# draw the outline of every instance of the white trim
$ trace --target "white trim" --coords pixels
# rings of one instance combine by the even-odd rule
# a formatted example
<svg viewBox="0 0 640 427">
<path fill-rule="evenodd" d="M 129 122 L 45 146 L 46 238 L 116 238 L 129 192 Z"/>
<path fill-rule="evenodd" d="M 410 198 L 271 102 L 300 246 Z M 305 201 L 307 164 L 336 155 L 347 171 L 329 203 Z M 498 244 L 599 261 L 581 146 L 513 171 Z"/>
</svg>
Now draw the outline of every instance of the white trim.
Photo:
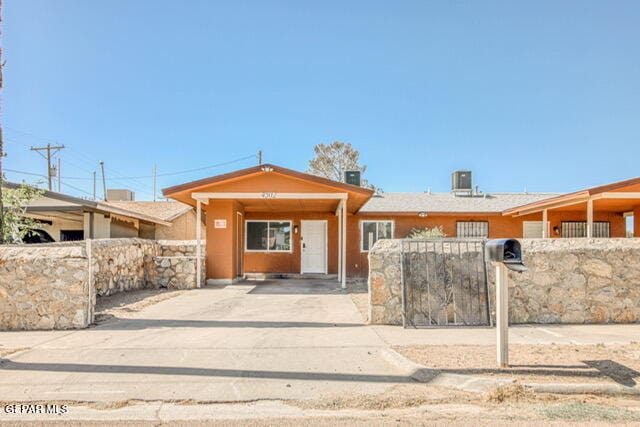
<svg viewBox="0 0 640 427">
<path fill-rule="evenodd" d="M 591 197 L 592 200 L 603 199 L 640 199 L 640 192 L 606 192 L 604 193 L 596 194 Z"/>
<path fill-rule="evenodd" d="M 293 253 L 293 220 L 289 219 L 248 219 L 244 221 L 245 231 L 244 248 L 245 252 L 254 253 Z M 290 229 L 290 250 L 270 250 L 269 249 L 263 250 L 251 250 L 247 248 L 248 238 L 248 222 L 267 222 L 265 223 L 273 222 L 288 222 Z"/>
<path fill-rule="evenodd" d="M 371 222 L 380 223 L 382 222 L 387 223 L 391 223 L 391 239 L 395 238 L 395 220 L 388 220 L 362 219 L 359 224 L 360 238 L 360 253 L 368 253 L 370 250 L 364 250 L 364 237 L 363 226 L 365 222 Z M 376 238 L 378 232 L 376 224 Z"/>
<path fill-rule="evenodd" d="M 238 259 L 236 265 L 236 277 L 244 277 L 244 251 L 245 249 L 243 244 L 245 240 L 241 238 L 241 236 L 236 235 L 236 240 L 237 248 L 238 252 L 242 249 L 242 253 L 237 253 Z M 237 232 L 242 233 L 244 221 L 244 213 L 236 211 Z M 240 217 L 238 220 L 238 215 Z"/>
<path fill-rule="evenodd" d="M 328 220 L 320 220 L 306 219 L 304 220 L 300 220 L 300 236 L 303 237 L 303 222 L 320 222 L 324 223 L 324 229 L 325 233 L 324 240 L 324 272 L 305 272 L 310 273 L 328 274 Z M 302 260 L 303 256 L 302 244 L 301 243 L 300 252 L 300 274 L 306 274 L 303 270 L 303 264 Z"/>
<path fill-rule="evenodd" d="M 550 228 L 548 218 L 548 209 L 544 209 L 542 213 L 542 220 L 543 224 L 542 231 L 542 238 L 548 238 L 549 236 Z M 548 226 L 544 228 L 544 224 L 548 224 Z"/>
<path fill-rule="evenodd" d="M 338 205 L 336 209 L 335 215 L 337 216 L 338 228 L 338 270 L 337 268 L 338 276 L 338 281 L 342 281 L 342 269 L 343 257 L 342 250 L 343 252 L 342 242 L 343 238 L 342 221 L 343 221 L 342 216 L 342 204 L 345 202 L 341 200 Z"/>
<path fill-rule="evenodd" d="M 289 193 L 267 192 L 251 192 L 239 193 L 231 192 L 227 193 L 207 192 L 194 192 L 190 195 L 195 199 L 263 199 L 267 200 L 280 199 L 307 199 L 346 200 L 348 197 L 348 193 Z"/>
<path fill-rule="evenodd" d="M 201 279 L 202 275 L 202 226 L 201 222 L 202 218 L 202 211 L 201 204 L 202 204 L 200 200 L 196 200 L 196 265 L 196 284 L 198 288 L 202 287 L 202 283 Z"/>
<path fill-rule="evenodd" d="M 593 204 L 593 200 L 589 199 L 587 203 L 587 215 L 586 236 L 588 238 L 592 238 L 593 236 L 593 225 L 594 219 Z"/>
<path fill-rule="evenodd" d="M 348 219 L 347 206 L 346 200 L 342 200 L 341 212 L 342 222 L 342 242 L 341 240 L 342 247 L 341 280 L 341 285 L 342 289 L 346 289 L 346 276 L 347 268 L 346 264 L 347 256 L 347 223 Z"/>
</svg>

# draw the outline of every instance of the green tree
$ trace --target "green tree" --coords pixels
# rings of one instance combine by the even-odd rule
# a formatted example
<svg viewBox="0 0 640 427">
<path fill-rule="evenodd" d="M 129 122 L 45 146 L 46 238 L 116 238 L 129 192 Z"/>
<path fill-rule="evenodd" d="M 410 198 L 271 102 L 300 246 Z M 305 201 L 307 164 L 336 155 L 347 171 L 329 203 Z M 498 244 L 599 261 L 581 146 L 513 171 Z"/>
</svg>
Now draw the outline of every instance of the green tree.
<svg viewBox="0 0 640 427">
<path fill-rule="evenodd" d="M 42 195 L 42 191 L 32 186 L 26 185 L 22 185 L 17 188 L 4 188 L 2 194 L 3 219 L 2 226 L 0 230 L 2 241 L 6 243 L 20 243 L 26 234 L 32 230 L 38 228 L 38 223 L 33 219 L 26 216 L 26 206 L 32 200 Z"/>
<path fill-rule="evenodd" d="M 315 157 L 309 161 L 309 166 L 307 172 L 314 175 L 323 177 L 340 182 L 344 182 L 344 172 L 354 170 L 360 171 L 363 176 L 367 168 L 365 165 L 360 165 L 359 160 L 360 153 L 349 143 L 336 141 L 329 144 L 318 144 L 314 147 Z M 361 183 L 362 187 L 373 189 L 377 192 L 382 192 L 382 190 L 369 183 L 366 179 L 362 178 Z"/>
<path fill-rule="evenodd" d="M 407 237 L 412 239 L 429 238 L 442 238 L 447 237 L 443 230 L 443 226 L 436 226 L 432 228 L 425 227 L 423 228 L 413 228 Z"/>
</svg>

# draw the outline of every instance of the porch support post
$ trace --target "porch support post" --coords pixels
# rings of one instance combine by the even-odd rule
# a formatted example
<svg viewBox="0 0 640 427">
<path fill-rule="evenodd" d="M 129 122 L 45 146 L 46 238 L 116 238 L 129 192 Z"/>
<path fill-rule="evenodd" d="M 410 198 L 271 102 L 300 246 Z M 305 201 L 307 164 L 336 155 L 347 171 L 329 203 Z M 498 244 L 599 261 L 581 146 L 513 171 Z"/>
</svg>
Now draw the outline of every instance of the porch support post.
<svg viewBox="0 0 640 427">
<path fill-rule="evenodd" d="M 544 209 L 542 213 L 542 223 L 543 221 L 542 228 L 542 238 L 547 238 L 549 237 L 548 228 L 548 210 Z"/>
<path fill-rule="evenodd" d="M 202 229 L 201 225 L 202 213 L 202 204 L 200 199 L 197 199 L 196 202 L 196 260 L 196 281 L 198 289 L 202 286 L 202 243 L 201 244 L 202 236 Z"/>
<path fill-rule="evenodd" d="M 587 218 L 586 237 L 588 238 L 592 238 L 593 236 L 593 201 L 594 200 L 590 199 L 587 202 Z"/>
<path fill-rule="evenodd" d="M 338 220 L 338 281 L 341 282 L 342 280 L 342 265 L 343 261 L 342 257 L 342 242 L 343 238 L 342 233 L 342 224 L 343 220 L 342 211 L 343 200 L 340 200 L 336 213 Z"/>
<path fill-rule="evenodd" d="M 346 287 L 346 252 L 347 230 L 347 205 L 346 200 L 342 200 L 341 213 L 341 226 L 342 230 L 341 249 L 341 276 L 342 288 L 345 289 Z"/>
</svg>

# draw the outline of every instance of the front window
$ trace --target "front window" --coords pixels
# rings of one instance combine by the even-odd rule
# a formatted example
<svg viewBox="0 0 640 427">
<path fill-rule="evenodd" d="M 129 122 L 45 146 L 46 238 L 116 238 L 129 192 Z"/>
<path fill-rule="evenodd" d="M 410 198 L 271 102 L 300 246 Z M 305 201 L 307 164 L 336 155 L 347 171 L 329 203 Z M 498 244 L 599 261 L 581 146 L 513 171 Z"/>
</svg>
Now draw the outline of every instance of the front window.
<svg viewBox="0 0 640 427">
<path fill-rule="evenodd" d="M 276 252 L 291 252 L 291 221 L 246 221 L 246 251 Z"/>
<path fill-rule="evenodd" d="M 366 253 L 375 243 L 378 239 L 389 239 L 393 238 L 393 221 L 362 221 L 361 226 L 361 250 Z"/>
</svg>

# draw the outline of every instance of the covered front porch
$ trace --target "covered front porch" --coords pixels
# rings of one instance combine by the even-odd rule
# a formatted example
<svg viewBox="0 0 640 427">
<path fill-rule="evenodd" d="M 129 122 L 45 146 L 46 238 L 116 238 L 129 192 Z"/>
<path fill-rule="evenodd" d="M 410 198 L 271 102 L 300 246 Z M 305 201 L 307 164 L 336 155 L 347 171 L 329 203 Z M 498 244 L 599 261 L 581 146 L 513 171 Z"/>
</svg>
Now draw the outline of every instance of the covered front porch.
<svg viewBox="0 0 640 427">
<path fill-rule="evenodd" d="M 640 237 L 640 178 L 632 179 L 572 193 L 507 210 L 502 214 L 515 217 L 532 216 L 539 216 L 540 238 L 608 238 L 627 237 L 627 219 L 632 218 L 633 226 L 633 237 Z"/>
<path fill-rule="evenodd" d="M 206 214 L 206 246 L 198 245 L 198 261 L 205 254 L 205 264 L 198 262 L 198 270 L 205 269 L 208 283 L 221 284 L 232 283 L 249 275 L 335 275 L 342 287 L 346 287 L 347 267 L 348 217 L 353 215 L 371 196 L 371 190 L 285 169 L 271 165 L 261 165 L 256 167 L 191 183 L 165 190 L 165 194 L 178 200 L 195 205 L 198 218 Z M 196 232 L 198 242 L 202 242 L 204 237 L 199 226 Z"/>
</svg>

